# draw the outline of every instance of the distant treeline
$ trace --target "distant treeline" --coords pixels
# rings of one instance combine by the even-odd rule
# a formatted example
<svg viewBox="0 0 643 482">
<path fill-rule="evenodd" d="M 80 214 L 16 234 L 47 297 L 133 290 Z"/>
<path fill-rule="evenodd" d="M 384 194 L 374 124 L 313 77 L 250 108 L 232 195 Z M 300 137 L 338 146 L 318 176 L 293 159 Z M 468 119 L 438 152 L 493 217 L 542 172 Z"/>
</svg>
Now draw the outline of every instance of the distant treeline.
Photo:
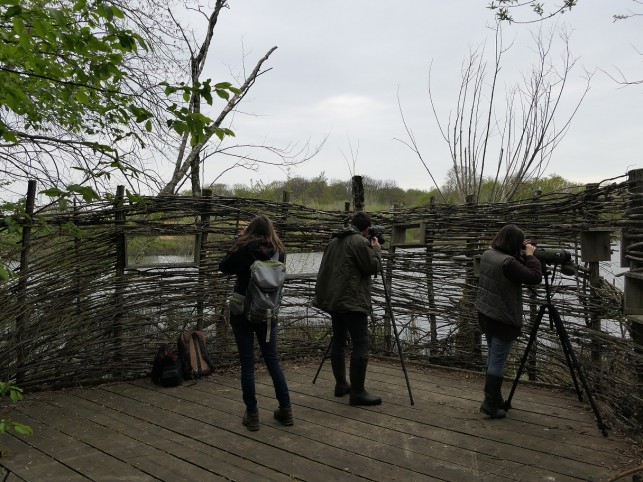
<svg viewBox="0 0 643 482">
<path fill-rule="evenodd" d="M 351 180 L 328 180 L 323 172 L 318 176 L 311 179 L 295 177 L 282 181 L 274 181 L 269 183 L 255 182 L 250 185 L 236 184 L 232 186 L 224 184 L 214 184 L 210 186 L 215 195 L 262 199 L 273 201 L 283 200 L 283 191 L 290 191 L 290 202 L 322 210 L 343 210 L 345 202 L 352 200 L 351 187 Z M 438 189 L 434 188 L 428 190 L 399 188 L 394 180 L 378 180 L 364 175 L 363 182 L 365 190 L 365 204 L 369 211 L 385 210 L 397 205 L 409 208 L 428 204 L 433 197 L 437 203 L 446 203 L 461 204 L 463 195 L 455 189 L 455 183 L 448 183 Z M 572 183 L 555 174 L 548 177 L 523 183 L 515 200 L 532 198 L 538 189 L 544 193 L 556 191 L 573 191 L 579 189 L 578 185 Z M 480 202 L 485 202 L 494 185 L 493 180 L 485 179 L 482 184 Z"/>
</svg>

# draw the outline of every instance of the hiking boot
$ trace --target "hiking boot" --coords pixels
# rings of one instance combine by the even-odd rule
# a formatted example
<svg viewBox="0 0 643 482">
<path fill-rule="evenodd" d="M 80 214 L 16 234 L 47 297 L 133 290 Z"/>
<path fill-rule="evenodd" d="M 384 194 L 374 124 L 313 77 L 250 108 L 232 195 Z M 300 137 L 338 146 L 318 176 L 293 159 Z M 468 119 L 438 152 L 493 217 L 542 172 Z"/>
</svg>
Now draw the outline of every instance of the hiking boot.
<svg viewBox="0 0 643 482">
<path fill-rule="evenodd" d="M 279 421 L 282 425 L 287 426 L 291 426 L 294 424 L 294 420 L 291 407 L 285 408 L 280 407 L 274 411 L 274 416 L 275 420 Z"/>
<path fill-rule="evenodd" d="M 259 415 L 258 411 L 253 413 L 246 411 L 242 420 L 242 424 L 247 427 L 251 431 L 255 431 L 259 430 L 260 426 L 259 421 Z"/>
</svg>

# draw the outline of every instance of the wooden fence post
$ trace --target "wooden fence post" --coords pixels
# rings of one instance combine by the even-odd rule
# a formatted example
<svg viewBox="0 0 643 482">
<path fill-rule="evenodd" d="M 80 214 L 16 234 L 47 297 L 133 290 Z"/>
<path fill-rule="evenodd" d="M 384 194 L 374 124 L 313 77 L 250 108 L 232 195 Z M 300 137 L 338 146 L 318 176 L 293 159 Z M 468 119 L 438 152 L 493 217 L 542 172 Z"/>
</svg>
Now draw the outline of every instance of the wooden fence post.
<svg viewBox="0 0 643 482">
<path fill-rule="evenodd" d="M 289 213 L 289 208 L 290 198 L 291 192 L 284 190 L 282 193 L 282 203 L 283 203 L 280 215 L 281 219 L 279 221 L 279 234 L 280 238 L 284 243 L 287 232 L 287 225 Z"/>
<path fill-rule="evenodd" d="M 27 308 L 27 302 L 29 259 L 31 244 L 31 232 L 33 224 L 33 217 L 37 182 L 31 179 L 28 184 L 25 212 L 27 218 L 24 223 L 22 228 L 21 247 L 19 278 L 17 286 L 17 298 L 18 304 L 21 308 L 20 313 L 16 319 L 16 360 L 17 364 L 16 375 L 16 384 L 21 385 L 25 382 L 25 363 L 28 353 L 25 345 L 27 341 L 26 332 L 26 327 L 28 323 L 30 312 Z"/>
<path fill-rule="evenodd" d="M 597 332 L 601 332 L 601 317 L 598 311 L 592 307 L 601 305 L 600 295 L 598 293 L 598 289 L 600 282 L 599 262 L 595 259 L 588 262 L 588 272 L 590 292 L 589 298 L 590 316 L 589 328 Z M 598 216 L 598 196 L 599 184 L 592 183 L 586 185 L 585 194 L 585 199 L 586 213 L 588 220 L 595 221 Z M 593 335 L 591 345 L 591 357 L 592 361 L 596 366 L 596 372 L 600 374 L 601 356 L 601 348 L 599 338 Z M 600 383 L 596 385 L 600 386 Z"/>
<path fill-rule="evenodd" d="M 425 240 L 426 246 L 425 251 L 426 271 L 427 295 L 429 308 L 428 321 L 429 319 L 430 333 L 429 356 L 431 356 L 433 351 L 437 348 L 438 343 L 437 322 L 437 308 L 435 300 L 434 277 L 433 266 L 435 233 L 435 229 L 427 229 L 425 235 Z M 429 204 L 429 210 L 430 216 L 436 216 L 435 196 L 431 196 Z M 431 225 L 435 226 L 435 222 L 431 223 L 427 222 L 427 226 Z"/>
<path fill-rule="evenodd" d="M 534 339 L 532 348 L 528 355 L 528 359 L 526 363 L 526 368 L 527 376 L 530 381 L 534 381 L 537 379 L 538 339 L 538 334 L 536 334 Z M 536 321 L 539 309 L 538 297 L 535 290 L 530 290 L 529 299 L 529 303 L 530 319 L 532 326 Z M 538 213 L 540 209 L 539 203 L 542 195 L 542 190 L 538 189 L 533 193 L 532 204 L 535 206 L 533 210 L 534 213 Z M 532 218 L 532 222 L 536 223 L 538 216 L 539 215 L 535 214 Z M 537 243 L 539 240 L 531 240 Z"/>
<path fill-rule="evenodd" d="M 636 351 L 639 356 L 643 355 L 643 237 L 643 227 L 641 221 L 643 214 L 643 169 L 637 169 L 628 172 L 629 194 L 629 202 L 625 214 L 625 222 L 629 225 L 622 233 L 622 244 L 621 251 L 622 261 L 621 265 L 630 269 L 625 275 L 625 287 L 624 310 L 631 325 L 631 335 L 634 342 L 637 346 Z M 633 367 L 639 379 L 643 381 L 643 369 L 639 363 L 638 367 Z"/>
<path fill-rule="evenodd" d="M 365 208 L 365 197 L 364 192 L 363 181 L 362 176 L 352 176 L 352 191 L 353 203 L 354 211 L 363 211 Z"/>
<path fill-rule="evenodd" d="M 459 305 L 459 318 L 458 335 L 455 340 L 461 342 L 462 349 L 470 359 L 467 362 L 475 365 L 481 362 L 481 332 L 477 320 L 477 315 L 474 305 L 476 291 L 477 279 L 474 272 L 473 261 L 469 264 L 467 263 L 465 275 L 465 281 Z M 466 257 L 472 260 L 475 253 L 477 253 L 479 240 L 477 237 L 467 237 L 465 249 Z M 476 197 L 470 194 L 466 196 L 465 204 L 468 210 L 473 211 L 477 210 Z"/>
<path fill-rule="evenodd" d="M 200 192 L 203 199 L 200 216 L 199 237 L 197 246 L 199 251 L 198 256 L 198 294 L 196 310 L 197 311 L 196 322 L 196 330 L 202 330 L 204 325 L 204 301 L 207 296 L 206 279 L 206 270 L 204 265 L 206 257 L 205 246 L 207 242 L 208 230 L 210 223 L 210 205 L 209 201 L 213 194 L 212 189 L 205 188 Z"/>
<path fill-rule="evenodd" d="M 124 228 L 125 222 L 124 202 L 125 186 L 117 186 L 115 201 L 116 254 L 115 281 L 115 309 L 113 325 L 114 360 L 118 366 L 123 360 L 122 352 L 123 342 L 123 327 L 124 305 L 126 254 L 126 240 Z M 120 371 L 117 365 L 116 372 Z"/>
</svg>

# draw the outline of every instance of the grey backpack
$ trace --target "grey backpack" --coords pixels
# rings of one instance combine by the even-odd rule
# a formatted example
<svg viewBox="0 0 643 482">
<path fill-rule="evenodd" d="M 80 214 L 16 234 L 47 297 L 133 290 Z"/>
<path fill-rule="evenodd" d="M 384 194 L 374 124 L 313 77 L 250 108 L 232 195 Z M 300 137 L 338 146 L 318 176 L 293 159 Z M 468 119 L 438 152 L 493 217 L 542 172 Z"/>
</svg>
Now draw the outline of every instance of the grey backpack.
<svg viewBox="0 0 643 482">
<path fill-rule="evenodd" d="M 246 293 L 244 303 L 244 314 L 247 320 L 251 323 L 272 323 L 277 317 L 279 310 L 283 292 L 283 288 L 286 276 L 286 269 L 284 263 L 279 261 L 279 252 L 277 251 L 270 260 L 255 260 L 250 268 L 250 280 Z"/>
</svg>

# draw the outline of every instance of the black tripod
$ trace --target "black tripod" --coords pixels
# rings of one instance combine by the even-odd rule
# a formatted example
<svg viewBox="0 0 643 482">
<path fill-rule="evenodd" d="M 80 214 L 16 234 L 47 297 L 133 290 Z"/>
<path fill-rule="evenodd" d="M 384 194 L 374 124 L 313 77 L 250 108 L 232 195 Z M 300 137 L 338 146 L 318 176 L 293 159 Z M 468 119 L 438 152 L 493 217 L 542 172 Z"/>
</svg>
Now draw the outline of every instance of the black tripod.
<svg viewBox="0 0 643 482">
<path fill-rule="evenodd" d="M 383 267 L 380 267 L 380 273 L 383 285 L 386 302 L 394 332 L 396 342 L 401 365 L 404 374 L 411 405 L 414 405 L 414 403 L 407 371 L 405 366 L 401 344 L 399 339 L 399 335 L 392 308 L 391 299 Z M 330 351 L 332 344 L 332 338 L 324 354 L 312 383 L 314 384 Z"/>
<path fill-rule="evenodd" d="M 556 308 L 551 301 L 549 278 L 550 272 L 552 283 L 555 275 L 556 274 L 545 267 L 544 277 L 546 297 L 546 303 L 541 306 L 534 324 L 524 353 L 522 358 L 508 398 L 505 402 L 505 410 L 511 409 L 511 401 L 528 357 L 528 354 L 535 340 L 539 326 L 544 316 L 545 311 L 549 313 L 550 328 L 555 327 L 570 371 L 579 400 L 582 401 L 582 393 L 578 383 L 577 376 L 581 382 L 593 411 L 597 422 L 597 426 L 604 436 L 607 436 L 607 428 L 600 415 L 597 407 L 589 389 L 581 367 L 575 355 L 567 332 Z"/>
</svg>

